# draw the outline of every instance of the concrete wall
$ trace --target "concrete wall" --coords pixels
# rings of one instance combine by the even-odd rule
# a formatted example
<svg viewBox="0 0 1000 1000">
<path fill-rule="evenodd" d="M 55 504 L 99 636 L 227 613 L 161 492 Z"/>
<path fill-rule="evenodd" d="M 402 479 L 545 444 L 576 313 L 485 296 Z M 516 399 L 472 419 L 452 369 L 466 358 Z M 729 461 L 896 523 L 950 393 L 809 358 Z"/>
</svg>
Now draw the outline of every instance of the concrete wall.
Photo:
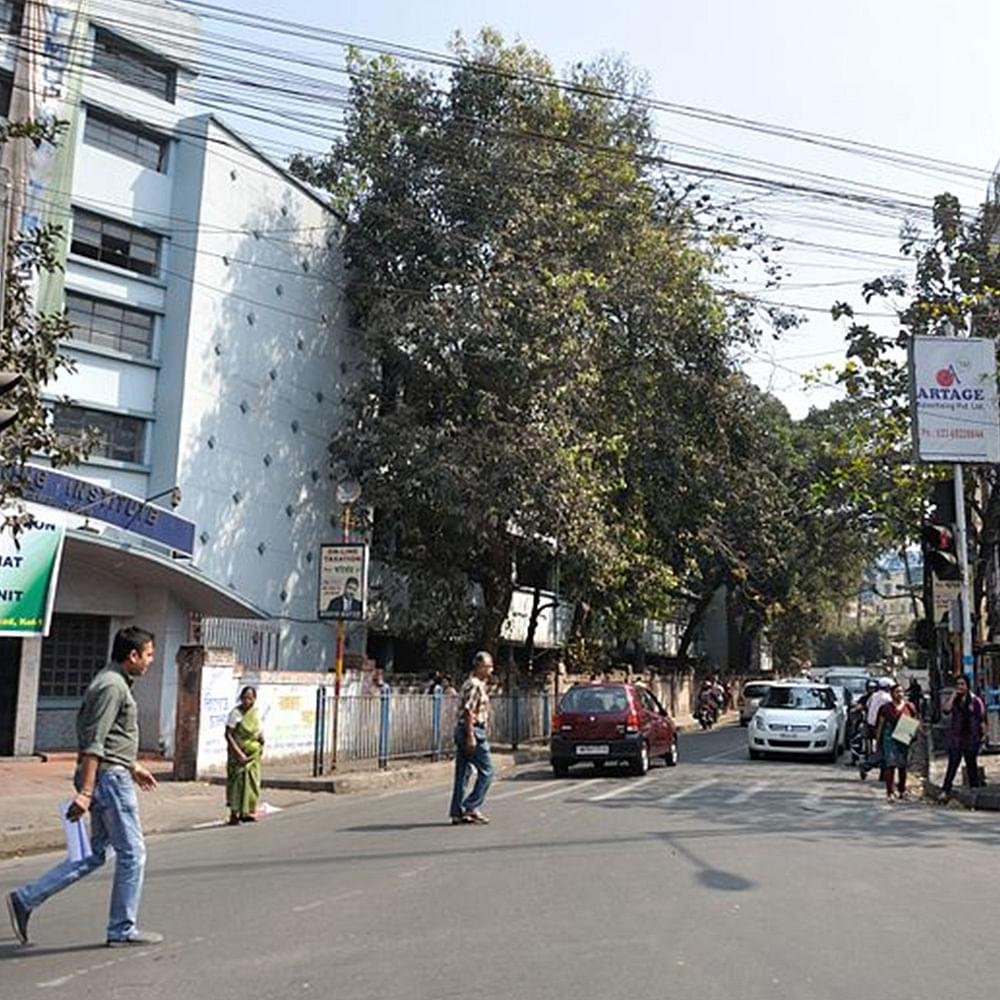
<svg viewBox="0 0 1000 1000">
<path fill-rule="evenodd" d="M 176 479 L 184 493 L 183 513 L 199 524 L 194 565 L 272 617 L 290 620 L 282 640 L 281 663 L 290 669 L 332 666 L 332 630 L 317 621 L 318 545 L 339 535 L 327 444 L 339 416 L 353 358 L 347 353 L 345 325 L 339 311 L 343 284 L 334 217 L 324 205 L 217 123 L 204 117 L 185 122 L 175 203 L 196 209 L 196 231 L 174 241 L 176 266 L 189 280 L 175 280 L 169 292 L 165 334 L 186 341 L 186 353 L 163 357 L 160 406 L 165 418 L 155 429 L 158 461 L 175 455 Z"/>
</svg>

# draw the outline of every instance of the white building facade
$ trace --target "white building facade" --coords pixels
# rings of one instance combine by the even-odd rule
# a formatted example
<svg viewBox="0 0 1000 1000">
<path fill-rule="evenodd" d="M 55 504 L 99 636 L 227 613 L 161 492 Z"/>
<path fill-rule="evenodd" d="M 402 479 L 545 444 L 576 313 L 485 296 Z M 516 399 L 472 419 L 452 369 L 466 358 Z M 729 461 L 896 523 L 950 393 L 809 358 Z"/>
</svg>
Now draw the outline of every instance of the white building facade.
<svg viewBox="0 0 1000 1000">
<path fill-rule="evenodd" d="M 138 624 L 157 634 L 157 662 L 136 688 L 143 748 L 172 750 L 176 651 L 188 638 L 192 616 L 248 617 L 280 622 L 280 666 L 292 670 L 331 670 L 334 656 L 333 629 L 317 619 L 318 546 L 339 536 L 327 447 L 352 362 L 340 309 L 344 279 L 338 264 L 338 220 L 317 197 L 196 104 L 199 18 L 172 5 L 144 0 L 93 0 L 90 9 L 73 163 L 64 298 L 75 332 L 65 346 L 77 369 L 50 388 L 55 424 L 69 435 L 97 426 L 100 442 L 85 465 L 61 472 L 158 507 L 193 524 L 191 553 L 103 522 L 94 506 L 71 513 L 49 637 L 0 640 L 0 728 L 0 757 L 74 745 L 73 723 L 81 692 L 106 656 L 115 630 Z M 17 55 L 17 34 L 10 33 L 3 48 L 0 71 L 12 79 Z M 17 4 L 0 4 L 0 15 L 16 33 Z"/>
</svg>

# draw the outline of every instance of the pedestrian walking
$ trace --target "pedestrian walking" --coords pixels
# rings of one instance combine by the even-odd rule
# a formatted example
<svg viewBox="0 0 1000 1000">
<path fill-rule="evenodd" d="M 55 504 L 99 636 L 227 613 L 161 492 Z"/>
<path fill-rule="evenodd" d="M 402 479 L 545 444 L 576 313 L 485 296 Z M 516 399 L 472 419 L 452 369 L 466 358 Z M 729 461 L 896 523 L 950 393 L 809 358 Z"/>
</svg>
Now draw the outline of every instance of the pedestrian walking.
<svg viewBox="0 0 1000 1000">
<path fill-rule="evenodd" d="M 15 936 L 22 945 L 28 945 L 28 924 L 31 914 L 47 899 L 103 865 L 109 845 L 115 851 L 115 866 L 106 936 L 107 946 L 154 945 L 164 940 L 159 933 L 140 930 L 137 923 L 146 856 L 135 788 L 152 789 L 158 785 L 154 776 L 138 762 L 139 735 L 136 704 L 131 690 L 134 680 L 147 672 L 154 659 L 154 635 L 134 625 L 120 630 L 114 638 L 110 663 L 93 678 L 84 696 L 76 721 L 79 756 L 74 778 L 76 793 L 66 813 L 68 820 L 81 822 L 88 812 L 91 820 L 91 854 L 79 860 L 66 859 L 35 881 L 11 892 L 6 899 Z"/>
<path fill-rule="evenodd" d="M 949 710 L 951 718 L 948 740 L 948 763 L 941 794 L 945 797 L 950 796 L 955 776 L 960 762 L 964 759 L 970 787 L 979 787 L 978 752 L 984 740 L 986 731 L 986 715 L 984 702 L 971 691 L 970 682 L 967 674 L 959 677 L 956 683 L 957 690 L 952 697 Z"/>
<path fill-rule="evenodd" d="M 872 692 L 868 699 L 865 719 L 869 732 L 873 734 L 872 753 L 859 764 L 859 771 L 862 781 L 866 778 L 869 771 L 876 767 L 880 768 L 880 781 L 885 779 L 882 746 L 877 734 L 879 715 L 882 708 L 891 702 L 891 691 L 894 682 L 888 677 L 883 677 L 878 680 L 876 690 Z"/>
<path fill-rule="evenodd" d="M 891 700 L 879 709 L 876 738 L 877 745 L 881 748 L 883 772 L 887 801 L 892 802 L 895 797 L 902 798 L 906 791 L 907 769 L 910 741 L 908 736 L 905 741 L 900 738 L 901 734 L 896 731 L 904 717 L 916 720 L 916 711 L 910 702 L 905 700 L 902 687 L 897 683 L 891 687 L 890 696 Z"/>
<path fill-rule="evenodd" d="M 487 733 L 489 714 L 489 697 L 486 684 L 494 669 L 493 659 L 489 653 L 481 651 L 475 654 L 472 672 L 463 684 L 459 694 L 457 722 L 455 732 L 455 770 L 453 791 L 449 810 L 452 824 L 473 823 L 486 824 L 490 819 L 481 811 L 492 780 L 493 771 Z M 476 781 L 470 794 L 465 794 L 470 765 L 476 772 Z"/>
<path fill-rule="evenodd" d="M 229 810 L 229 825 L 256 821 L 256 811 L 261 789 L 261 762 L 264 743 L 264 738 L 256 705 L 257 693 L 253 686 L 245 686 L 240 693 L 238 705 L 232 709 L 226 721 L 227 765 L 226 799 Z"/>
</svg>

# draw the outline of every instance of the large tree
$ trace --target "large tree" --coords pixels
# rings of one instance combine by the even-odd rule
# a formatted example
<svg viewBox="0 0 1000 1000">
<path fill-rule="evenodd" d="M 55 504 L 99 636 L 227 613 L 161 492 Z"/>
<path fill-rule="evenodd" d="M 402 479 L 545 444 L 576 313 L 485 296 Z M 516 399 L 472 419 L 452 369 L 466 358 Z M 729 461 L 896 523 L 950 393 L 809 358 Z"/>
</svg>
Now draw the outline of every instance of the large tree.
<svg viewBox="0 0 1000 1000">
<path fill-rule="evenodd" d="M 295 161 L 299 175 L 327 188 L 345 213 L 351 323 L 365 363 L 350 397 L 354 418 L 333 437 L 332 459 L 358 477 L 376 513 L 376 539 L 405 571 L 414 631 L 422 622 L 458 634 L 468 629 L 492 647 L 509 609 L 515 550 L 559 551 L 568 584 L 626 622 L 663 608 L 686 557 L 674 545 L 677 521 L 697 516 L 681 487 L 695 475 L 685 464 L 712 464 L 703 410 L 729 386 L 728 347 L 749 334 L 749 312 L 712 289 L 733 231 L 722 235 L 702 226 L 698 209 L 708 204 L 661 169 L 645 103 L 634 98 L 636 76 L 616 63 L 575 69 L 571 86 L 560 86 L 544 58 L 486 31 L 474 47 L 459 46 L 448 80 L 408 70 L 390 60 L 353 58 L 346 136 L 325 158 Z M 473 622 L 463 620 L 472 579 L 484 598 Z"/>
</svg>

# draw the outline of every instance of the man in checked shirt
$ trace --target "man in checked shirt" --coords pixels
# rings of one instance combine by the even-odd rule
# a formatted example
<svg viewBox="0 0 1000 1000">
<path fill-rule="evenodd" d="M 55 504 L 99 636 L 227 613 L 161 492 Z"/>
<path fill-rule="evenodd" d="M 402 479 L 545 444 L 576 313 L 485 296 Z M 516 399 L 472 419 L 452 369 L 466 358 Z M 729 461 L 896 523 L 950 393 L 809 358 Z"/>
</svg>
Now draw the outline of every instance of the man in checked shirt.
<svg viewBox="0 0 1000 1000">
<path fill-rule="evenodd" d="M 457 722 L 455 732 L 455 776 L 450 808 L 451 823 L 455 825 L 466 823 L 486 824 L 490 820 L 481 810 L 492 779 L 493 771 L 487 733 L 489 713 L 489 698 L 487 690 L 487 681 L 494 669 L 493 659 L 489 653 L 481 651 L 475 654 L 472 671 L 462 686 L 459 697 Z M 475 769 L 477 777 L 470 795 L 465 794 L 469 765 Z"/>
</svg>

